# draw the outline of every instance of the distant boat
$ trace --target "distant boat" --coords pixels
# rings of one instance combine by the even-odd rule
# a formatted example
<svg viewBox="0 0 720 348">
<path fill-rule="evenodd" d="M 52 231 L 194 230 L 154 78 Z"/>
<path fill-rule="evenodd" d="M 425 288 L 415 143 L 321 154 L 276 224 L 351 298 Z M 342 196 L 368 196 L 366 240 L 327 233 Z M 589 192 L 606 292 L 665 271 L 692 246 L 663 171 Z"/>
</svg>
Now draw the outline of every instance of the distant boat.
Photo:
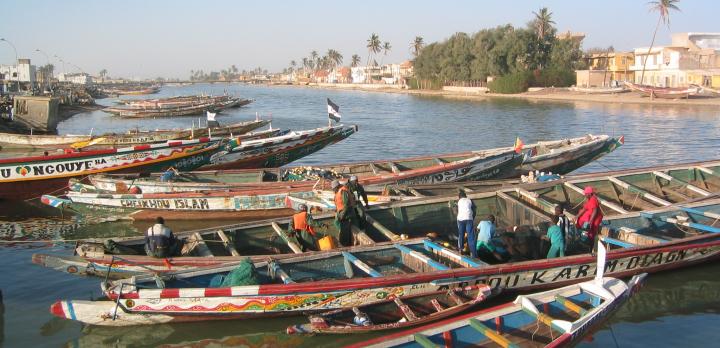
<svg viewBox="0 0 720 348">
<path fill-rule="evenodd" d="M 630 91 L 624 87 L 620 86 L 621 87 L 570 87 L 569 90 L 575 92 L 590 94 L 611 94 L 627 92 Z"/>
<path fill-rule="evenodd" d="M 637 91 L 647 96 L 668 99 L 675 99 L 688 98 L 699 93 L 699 88 L 695 86 L 683 87 L 660 87 L 637 84 L 629 82 L 625 82 L 625 85 L 632 90 Z"/>
</svg>

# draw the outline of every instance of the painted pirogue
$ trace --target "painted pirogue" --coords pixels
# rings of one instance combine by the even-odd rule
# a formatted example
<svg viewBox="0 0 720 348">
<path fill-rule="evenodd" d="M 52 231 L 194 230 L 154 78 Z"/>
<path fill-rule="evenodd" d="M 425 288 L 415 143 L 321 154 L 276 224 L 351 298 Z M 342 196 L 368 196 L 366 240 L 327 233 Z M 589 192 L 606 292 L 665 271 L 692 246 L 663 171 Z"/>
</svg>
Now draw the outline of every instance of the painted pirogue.
<svg viewBox="0 0 720 348">
<path fill-rule="evenodd" d="M 149 117 L 158 117 L 179 116 L 196 115 L 201 114 L 208 110 L 216 112 L 229 108 L 243 106 L 253 102 L 249 99 L 244 99 L 227 95 L 222 96 L 199 96 L 192 98 L 179 99 L 166 102 L 162 100 L 148 101 L 132 103 L 122 107 L 111 107 L 103 109 L 103 111 L 122 117 L 132 117 L 136 118 Z"/>
<path fill-rule="evenodd" d="M 70 178 L 76 178 L 103 172 L 135 172 L 165 170 L 169 166 L 191 170 L 208 162 L 211 156 L 219 150 L 222 141 L 202 138 L 194 140 L 178 140 L 149 145 L 140 145 L 129 147 L 67 153 L 28 157 L 0 159 L 0 199 L 13 199 L 17 200 L 33 198 L 38 198 L 43 194 L 55 192 L 66 187 Z"/>
</svg>

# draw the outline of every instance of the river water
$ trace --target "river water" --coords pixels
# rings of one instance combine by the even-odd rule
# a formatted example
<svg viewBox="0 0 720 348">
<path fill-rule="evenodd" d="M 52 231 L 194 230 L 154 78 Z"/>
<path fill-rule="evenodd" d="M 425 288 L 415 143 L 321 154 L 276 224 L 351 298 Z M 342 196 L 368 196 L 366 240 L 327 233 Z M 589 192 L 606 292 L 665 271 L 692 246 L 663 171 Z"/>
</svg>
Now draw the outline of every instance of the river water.
<svg viewBox="0 0 720 348">
<path fill-rule="evenodd" d="M 253 119 L 257 114 L 273 119 L 273 127 L 299 129 L 320 127 L 327 124 L 326 97 L 340 106 L 344 124 L 358 124 L 360 132 L 296 163 L 311 164 L 384 159 L 506 146 L 511 146 L 518 135 L 525 142 L 580 136 L 587 133 L 625 135 L 626 144 L 613 153 L 579 170 L 583 172 L 677 163 L 720 158 L 720 109 L 708 107 L 668 106 L 575 102 L 538 102 L 507 99 L 467 100 L 355 91 L 339 91 L 294 87 L 273 87 L 226 84 L 163 87 L 158 96 L 231 93 L 256 100 L 250 106 L 226 111 L 217 118 L 223 123 Z M 337 347 L 369 336 L 313 337 L 293 337 L 282 334 L 286 326 L 306 320 L 302 318 L 181 324 L 134 328 L 84 328 L 79 323 L 53 318 L 48 311 L 50 304 L 59 298 L 86 299 L 100 296 L 99 280 L 62 274 L 30 264 L 30 256 L 36 252 L 72 253 L 66 246 L 40 243 L 0 245 L 0 286 L 4 299 L 4 310 L 0 316 L 0 346 L 62 346 L 83 347 L 106 346 L 160 346 Z M 714 264 L 678 271 L 651 275 L 645 288 L 596 333 L 580 345 L 589 347 L 631 346 L 677 347 L 705 346 L 720 339 L 720 265 Z M 0 204 L 0 239 L 26 240 L 107 236 L 129 233 L 127 223 L 102 223 L 81 226 L 65 219 L 51 209 L 22 204 Z M 197 118 L 133 120 L 115 118 L 100 111 L 77 115 L 59 125 L 60 134 L 116 131 L 190 126 Z M 176 230 L 190 229 L 193 225 L 168 222 Z M 98 101 L 111 106 L 112 98 Z"/>
</svg>

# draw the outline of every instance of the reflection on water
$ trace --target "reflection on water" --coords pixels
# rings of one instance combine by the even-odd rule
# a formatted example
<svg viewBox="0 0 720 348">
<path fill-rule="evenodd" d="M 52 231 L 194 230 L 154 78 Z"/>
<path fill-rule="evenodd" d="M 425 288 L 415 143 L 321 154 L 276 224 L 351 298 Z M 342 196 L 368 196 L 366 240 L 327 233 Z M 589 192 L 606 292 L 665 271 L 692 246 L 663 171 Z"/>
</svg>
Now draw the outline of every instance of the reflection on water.
<svg viewBox="0 0 720 348">
<path fill-rule="evenodd" d="M 566 103 L 527 101 L 512 99 L 449 99 L 436 97 L 290 87 L 270 87 L 223 84 L 162 88 L 158 97 L 188 94 L 221 94 L 225 91 L 257 100 L 246 107 L 224 111 L 218 118 L 223 124 L 254 119 L 257 112 L 271 118 L 275 128 L 307 129 L 327 125 L 326 96 L 342 107 L 344 123 L 359 125 L 359 133 L 301 160 L 296 164 L 314 164 L 383 159 L 506 146 L 511 146 L 518 135 L 526 143 L 542 140 L 573 137 L 588 133 L 625 134 L 627 143 L 617 151 L 579 171 L 583 172 L 713 159 L 720 157 L 720 119 L 716 108 L 600 103 Z M 8 346 L 89 346 L 220 345 L 337 347 L 344 342 L 368 337 L 345 336 L 339 337 L 316 336 L 295 338 L 283 335 L 284 327 L 307 319 L 249 320 L 160 326 L 128 329 L 84 328 L 78 323 L 52 318 L 48 311 L 49 304 L 60 298 L 86 299 L 99 296 L 99 280 L 62 274 L 30 264 L 30 255 L 38 250 L 18 247 L 0 247 L 0 288 L 5 296 L 4 344 Z M 653 318 L 670 318 L 679 325 L 718 311 L 718 265 L 650 276 L 646 288 L 612 319 L 614 333 L 627 334 L 626 327 L 633 324 L 634 341 L 620 340 L 621 346 L 637 341 L 647 345 L 663 342 L 662 336 L 654 339 L 660 326 Z M 147 225 L 125 221 L 109 222 L 65 216 L 55 209 L 37 205 L 0 203 L 0 239 L 27 240 L 70 239 L 132 235 L 145 229 Z M 59 133 L 117 132 L 138 128 L 145 129 L 190 127 L 197 117 L 181 117 L 166 119 L 121 119 L 96 110 L 59 123 Z M 178 231 L 215 224 L 225 224 L 229 221 L 167 221 L 174 231 Z M 592 346 L 614 345 L 609 330 L 605 329 L 596 335 Z M 33 248 L 46 248 L 43 252 L 70 253 L 72 249 L 46 244 L 33 244 Z M 715 324 L 695 324 L 707 331 L 701 338 L 716 333 L 718 315 L 714 315 Z M 112 99 L 99 101 L 110 106 Z"/>
</svg>

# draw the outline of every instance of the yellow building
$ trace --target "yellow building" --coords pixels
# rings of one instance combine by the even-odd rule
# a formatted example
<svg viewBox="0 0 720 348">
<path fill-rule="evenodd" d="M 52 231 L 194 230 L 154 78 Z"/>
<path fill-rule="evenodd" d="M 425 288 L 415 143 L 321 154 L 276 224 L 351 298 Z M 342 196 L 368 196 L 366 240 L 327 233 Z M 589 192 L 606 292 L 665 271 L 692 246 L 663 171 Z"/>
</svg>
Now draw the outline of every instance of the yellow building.
<svg viewBox="0 0 720 348">
<path fill-rule="evenodd" d="M 577 77 L 577 86 L 590 87 L 607 86 L 612 85 L 614 81 L 622 82 L 623 81 L 633 81 L 634 77 L 634 72 L 630 70 L 630 66 L 634 64 L 634 55 L 630 52 L 609 52 L 607 53 L 594 53 L 583 58 L 587 61 L 588 70 L 580 70 L 576 71 Z"/>
</svg>

